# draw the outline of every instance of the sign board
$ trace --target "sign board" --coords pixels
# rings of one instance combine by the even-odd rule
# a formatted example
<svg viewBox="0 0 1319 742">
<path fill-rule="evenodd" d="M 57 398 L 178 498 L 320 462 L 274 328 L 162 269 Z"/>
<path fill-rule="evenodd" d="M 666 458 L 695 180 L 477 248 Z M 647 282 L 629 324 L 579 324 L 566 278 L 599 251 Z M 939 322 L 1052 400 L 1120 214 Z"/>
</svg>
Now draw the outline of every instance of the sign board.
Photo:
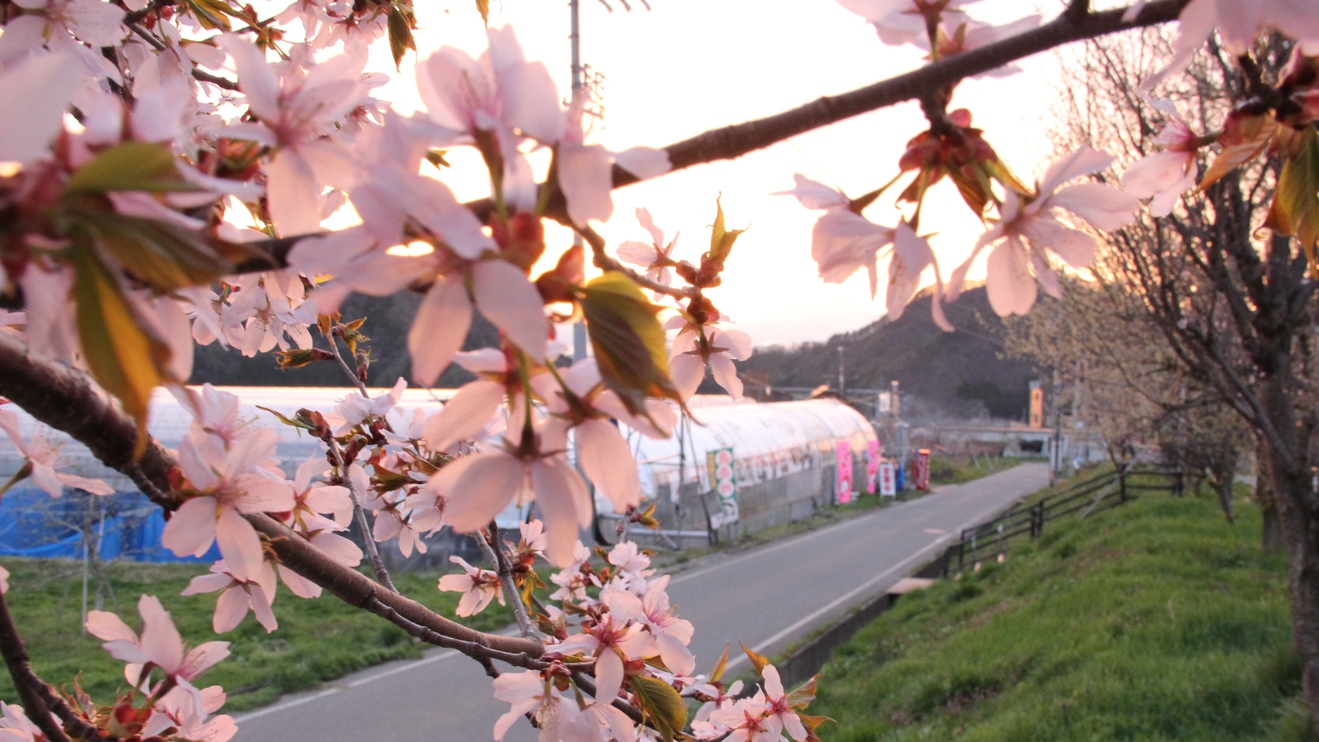
<svg viewBox="0 0 1319 742">
<path fill-rule="evenodd" d="M 930 449 L 920 449 L 916 455 L 912 458 L 912 483 L 916 490 L 928 490 L 929 486 L 930 464 Z"/>
<path fill-rule="evenodd" d="M 1030 382 L 1030 399 L 1029 426 L 1032 428 L 1043 428 L 1043 391 L 1038 382 Z"/>
<path fill-rule="evenodd" d="M 895 497 L 897 489 L 896 486 L 896 477 L 895 466 L 891 463 L 883 462 L 879 464 L 879 492 L 882 497 Z"/>
<path fill-rule="evenodd" d="M 869 494 L 875 494 L 877 486 L 881 453 L 881 448 L 878 440 L 868 440 L 866 455 L 867 473 L 866 492 Z"/>
<path fill-rule="evenodd" d="M 838 464 L 837 471 L 837 482 L 836 497 L 839 504 L 851 502 L 853 485 L 853 459 L 849 441 L 839 440 L 836 447 Z"/>
<path fill-rule="evenodd" d="M 737 522 L 740 517 L 737 483 L 734 462 L 733 448 L 729 447 L 707 452 L 711 484 L 720 505 L 720 512 L 711 514 L 711 525 L 715 528 Z"/>
</svg>

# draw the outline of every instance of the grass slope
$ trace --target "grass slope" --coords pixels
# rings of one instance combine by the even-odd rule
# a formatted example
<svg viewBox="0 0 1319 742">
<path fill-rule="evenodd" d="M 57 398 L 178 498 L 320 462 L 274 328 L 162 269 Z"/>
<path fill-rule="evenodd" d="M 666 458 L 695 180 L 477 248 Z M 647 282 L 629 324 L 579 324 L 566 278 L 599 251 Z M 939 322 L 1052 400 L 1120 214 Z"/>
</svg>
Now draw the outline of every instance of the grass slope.
<svg viewBox="0 0 1319 742">
<path fill-rule="evenodd" d="M 280 694 L 311 688 L 324 681 L 390 660 L 416 658 L 428 647 L 378 617 L 350 607 L 329 594 L 313 601 L 296 598 L 282 586 L 273 607 L 280 628 L 268 635 L 250 613 L 234 631 L 216 637 L 210 625 L 217 595 L 179 596 L 193 576 L 206 572 L 207 565 L 168 565 L 117 563 L 107 567 L 118 607 L 107 598 L 104 609 L 115 612 L 137 631 L 142 627 L 136 601 L 141 594 L 156 595 L 173 618 L 189 647 L 215 639 L 230 641 L 231 656 L 204 674 L 197 685 L 221 684 L 229 694 L 224 712 L 238 712 L 273 702 Z M 126 687 L 122 662 L 111 658 L 101 647 L 101 641 L 81 631 L 81 569 L 78 563 L 62 560 L 5 559 L 4 565 L 12 573 L 6 598 L 38 674 L 47 682 L 72 689 L 75 677 L 99 704 L 112 703 L 116 689 Z M 452 618 L 459 594 L 438 592 L 435 573 L 402 573 L 391 575 L 401 592 Z M 497 629 L 511 621 L 511 614 L 495 605 L 464 623 L 483 630 Z M 0 700 L 17 701 L 9 674 L 0 671 Z"/>
<path fill-rule="evenodd" d="M 823 672 L 820 699 L 809 711 L 839 720 L 820 731 L 829 742 L 930 739 L 1011 740 L 1316 740 L 1299 690 L 1300 666 L 1290 649 L 1285 559 L 1260 553 L 1258 510 L 1243 504 L 1237 526 L 1226 524 L 1212 501 L 1151 496 L 1084 521 L 1051 522 L 1042 538 L 1013 552 L 1008 561 L 907 596 L 838 651 Z"/>
</svg>

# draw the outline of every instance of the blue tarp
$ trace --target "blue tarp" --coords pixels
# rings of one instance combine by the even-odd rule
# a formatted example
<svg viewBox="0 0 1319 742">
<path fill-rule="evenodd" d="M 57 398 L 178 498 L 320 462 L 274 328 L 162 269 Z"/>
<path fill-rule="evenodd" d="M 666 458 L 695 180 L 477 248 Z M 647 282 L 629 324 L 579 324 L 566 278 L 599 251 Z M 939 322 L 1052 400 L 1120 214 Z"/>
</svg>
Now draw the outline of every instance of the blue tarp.
<svg viewBox="0 0 1319 742">
<path fill-rule="evenodd" d="M 221 558 L 215 545 L 202 557 L 178 557 L 160 546 L 160 536 L 165 524 L 161 510 L 139 492 L 118 493 L 106 496 L 93 496 L 82 493 L 66 493 L 62 498 L 52 498 L 42 490 L 14 488 L 0 499 L 0 555 L 41 558 L 83 558 L 86 541 L 82 530 L 89 525 L 88 534 L 93 545 L 99 541 L 99 556 L 103 561 L 121 559 L 144 562 L 212 562 Z"/>
</svg>

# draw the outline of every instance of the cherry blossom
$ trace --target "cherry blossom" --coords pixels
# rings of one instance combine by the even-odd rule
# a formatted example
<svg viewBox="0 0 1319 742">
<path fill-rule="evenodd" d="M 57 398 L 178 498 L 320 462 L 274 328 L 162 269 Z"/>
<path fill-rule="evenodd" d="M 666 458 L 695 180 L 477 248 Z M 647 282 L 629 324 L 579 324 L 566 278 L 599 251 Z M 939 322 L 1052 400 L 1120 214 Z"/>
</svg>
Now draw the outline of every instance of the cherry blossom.
<svg viewBox="0 0 1319 742">
<path fill-rule="evenodd" d="M 674 383 L 684 399 L 689 398 L 695 393 L 705 375 L 705 368 L 709 367 L 716 382 L 726 390 L 733 399 L 742 398 L 743 385 L 737 374 L 733 360 L 746 360 L 752 354 L 751 337 L 739 330 L 725 330 L 712 325 L 698 326 L 688 323 L 680 317 L 672 320 L 669 326 L 681 328 L 671 344 L 669 366 Z"/>
<path fill-rule="evenodd" d="M 514 723 L 529 713 L 540 727 L 539 740 L 549 742 L 572 738 L 562 734 L 581 723 L 581 712 L 575 700 L 563 695 L 551 678 L 543 678 L 541 672 L 529 671 L 517 673 L 504 673 L 493 680 L 495 699 L 511 703 L 511 709 L 499 718 L 494 725 L 494 740 L 501 740 Z"/>
<path fill-rule="evenodd" d="M 771 726 L 775 730 L 786 729 L 790 737 L 797 742 L 804 742 L 809 735 L 797 713 L 792 709 L 782 684 L 779 672 L 773 665 L 767 665 L 760 671 L 764 684 L 765 700 Z"/>
<path fill-rule="evenodd" d="M 1157 217 L 1169 215 L 1182 194 L 1195 187 L 1198 175 L 1197 158 L 1199 140 L 1171 101 L 1151 98 L 1150 104 L 1167 118 L 1167 125 L 1153 138 L 1152 143 L 1165 151 L 1151 154 L 1132 164 L 1122 176 L 1121 184 L 1126 191 L 1140 198 L 1153 197 L 1149 205 L 1150 213 Z"/>
<path fill-rule="evenodd" d="M 1084 145 L 1075 152 L 1051 166 L 1037 187 L 1038 195 L 1027 200 L 1008 190 L 1001 212 L 1001 219 L 977 243 L 969 258 L 955 270 L 948 284 L 948 300 L 954 300 L 960 292 L 969 266 L 986 246 L 995 245 L 989 256 L 987 286 L 991 307 L 1001 316 L 1027 313 L 1036 300 L 1036 280 L 1050 296 L 1061 297 L 1062 290 L 1048 256 L 1049 251 L 1074 268 L 1086 267 L 1093 259 L 1096 243 L 1094 237 L 1059 220 L 1062 211 L 1068 211 L 1097 229 L 1112 230 L 1133 222 L 1139 202 L 1135 196 L 1101 183 L 1087 183 L 1061 187 L 1064 183 L 1084 175 L 1100 172 L 1112 164 L 1113 157 Z"/>
<path fill-rule="evenodd" d="M 898 46 L 910 43 L 927 33 L 927 18 L 932 18 L 954 27 L 969 20 L 959 8 L 975 0 L 839 0 L 839 5 L 865 18 L 875 26 L 881 40 L 886 44 Z"/>
<path fill-rule="evenodd" d="M 584 359 L 558 375 L 542 374 L 532 379 L 533 387 L 544 401 L 551 419 L 548 426 L 556 429 L 556 435 L 565 435 L 571 428 L 577 445 L 577 461 L 583 472 L 613 503 L 618 513 L 640 504 L 641 496 L 638 469 L 630 447 L 613 421 L 618 420 L 650 437 L 665 438 L 671 435 L 677 416 L 667 404 L 653 400 L 646 405 L 649 418 L 631 415 L 614 391 L 605 389 L 595 359 Z"/>
<path fill-rule="evenodd" d="M 1244 53 L 1260 34 L 1268 28 L 1274 28 L 1301 42 L 1308 54 L 1319 51 L 1319 20 L 1309 3 L 1292 0 L 1253 0 L 1246 2 L 1235 0 L 1191 0 L 1181 11 L 1178 22 L 1179 34 L 1173 45 L 1173 58 L 1165 67 L 1142 83 L 1141 87 L 1151 89 L 1185 69 L 1194 55 L 1209 39 L 1216 29 L 1225 48 L 1234 55 Z M 1145 4 L 1140 0 L 1123 17 L 1127 20 L 1133 19 Z"/>
<path fill-rule="evenodd" d="M 615 616 L 643 624 L 656 639 L 660 656 L 668 670 L 677 675 L 688 675 L 694 671 L 695 659 L 688 648 L 695 629 L 689 621 L 677 617 L 670 606 L 670 600 L 666 590 L 671 576 L 665 575 L 646 583 L 644 596 L 640 598 L 630 593 L 619 590 L 606 591 L 601 598 Z"/>
<path fill-rule="evenodd" d="M 621 261 L 637 265 L 645 269 L 645 276 L 649 279 L 665 285 L 671 284 L 673 273 L 671 267 L 676 264 L 670 257 L 678 238 L 677 234 L 668 242 L 664 242 L 664 233 L 656 227 L 648 210 L 639 206 L 635 211 L 638 222 L 651 234 L 652 243 L 648 245 L 644 243 L 633 241 L 624 241 L 620 243 L 617 253 Z M 662 295 L 656 292 L 656 298 Z"/>
<path fill-rule="evenodd" d="M 213 618 L 213 629 L 218 635 L 235 629 L 250 610 L 260 624 L 270 633 L 279 626 L 271 608 L 276 589 L 276 577 L 274 568 L 268 563 L 262 563 L 255 579 L 248 579 L 230 574 L 224 559 L 211 566 L 211 573 L 193 578 L 181 594 L 185 596 L 205 593 L 220 592 Z"/>
<path fill-rule="evenodd" d="M 442 576 L 437 585 L 440 591 L 462 592 L 456 614 L 460 617 L 475 615 L 485 609 L 492 599 L 498 598 L 500 605 L 505 604 L 498 575 L 491 571 L 474 567 L 458 556 L 451 556 L 449 560 L 463 569 L 463 573 Z"/>
<path fill-rule="evenodd" d="M 143 595 L 137 605 L 143 620 L 143 629 L 140 637 L 115 614 L 101 611 L 89 611 L 86 626 L 88 632 L 106 641 L 103 647 L 115 658 L 129 663 L 124 676 L 135 686 L 147 683 L 151 667 L 159 668 L 172 682 L 191 696 L 199 715 L 205 714 L 201 692 L 190 682 L 206 670 L 229 655 L 229 642 L 214 641 L 204 643 L 192 649 L 187 649 L 169 614 L 165 611 L 156 597 Z"/>
<path fill-rule="evenodd" d="M 20 706 L 12 705 L 0 701 L 0 742 L 43 742 L 47 739 L 37 726 L 27 717 L 24 709 Z"/>
<path fill-rule="evenodd" d="M 23 106 L 7 106 L 0 110 L 0 130 L 6 133 L 0 139 L 0 163 L 28 165 L 48 155 L 48 145 L 62 129 L 63 117 L 84 74 L 69 53 L 35 53 L 0 70 L 0 100 L 23 100 Z M 9 41 L 15 25 L 21 17 L 11 21 L 1 39 Z M 0 268 L 0 289 L 7 283 Z"/>
<path fill-rule="evenodd" d="M 264 53 L 248 40 L 236 35 L 222 35 L 215 42 L 231 56 L 237 69 L 239 85 L 258 124 L 231 125 L 225 132 L 231 137 L 255 140 L 276 150 L 267 168 L 267 193 L 272 219 L 282 234 L 301 234 L 318 230 L 322 216 L 322 185 L 347 186 L 357 177 L 349 150 L 326 136 L 362 101 L 368 89 L 361 76 L 366 60 L 365 48 L 348 46 L 344 54 L 314 65 L 305 47 L 297 47 L 280 75 L 266 60 Z"/>
<path fill-rule="evenodd" d="M 584 144 L 583 117 L 584 97 L 580 95 L 570 108 L 564 134 L 557 147 L 557 178 L 567 203 L 569 217 L 575 224 L 584 225 L 590 220 L 607 221 L 612 215 L 612 173 L 614 163 L 643 180 L 656 177 L 670 170 L 669 155 L 663 150 L 646 147 L 635 147 L 616 154 L 599 145 Z"/>
<path fill-rule="evenodd" d="M 226 695 L 219 686 L 210 686 L 200 690 L 201 704 L 200 714 L 187 693 L 177 688 L 166 693 L 152 708 L 153 713 L 143 726 L 141 736 L 146 739 L 172 732 L 174 736 L 196 742 L 229 742 L 237 733 L 238 729 L 233 717 L 222 715 L 207 719 L 205 715 L 214 713 L 220 709 L 226 700 Z"/>
<path fill-rule="evenodd" d="M 484 527 L 511 502 L 522 505 L 534 499 L 545 527 L 548 540 L 546 554 L 552 564 L 562 566 L 571 562 L 578 529 L 590 526 L 592 512 L 590 496 L 581 478 L 564 457 L 567 441 L 550 429 L 542 427 L 538 430 L 527 429 L 517 444 L 507 441 L 498 449 L 465 456 L 445 466 L 429 483 L 447 498 L 443 521 L 459 532 L 471 532 Z"/>
<path fill-rule="evenodd" d="M 271 429 L 261 429 L 221 456 L 194 446 L 188 439 L 179 448 L 179 466 L 196 494 L 181 505 L 164 527 L 161 544 L 180 556 L 189 555 L 202 556 L 216 541 L 233 575 L 255 580 L 264 560 L 260 539 L 254 528 L 241 514 L 248 513 L 290 511 L 296 503 L 291 485 L 271 468 L 276 435 Z"/>
<path fill-rule="evenodd" d="M 608 704 L 619 694 L 624 678 L 624 664 L 627 660 L 653 657 L 659 654 L 659 647 L 654 637 L 640 623 L 628 623 L 611 613 L 604 613 L 595 624 L 583 628 L 583 632 L 569 637 L 561 642 L 548 646 L 546 650 L 564 655 L 587 654 L 595 656 L 596 702 Z"/>
<path fill-rule="evenodd" d="M 56 471 L 67 463 L 62 455 L 63 442 L 53 439 L 43 426 L 34 426 L 29 440 L 25 443 L 19 431 L 16 417 L 6 411 L 0 411 L 0 429 L 4 430 L 15 448 L 25 459 L 25 464 L 0 491 L 26 478 L 30 478 L 35 486 L 55 498 L 61 497 L 65 485 L 97 495 L 110 495 L 116 491 L 104 481 Z"/>
</svg>

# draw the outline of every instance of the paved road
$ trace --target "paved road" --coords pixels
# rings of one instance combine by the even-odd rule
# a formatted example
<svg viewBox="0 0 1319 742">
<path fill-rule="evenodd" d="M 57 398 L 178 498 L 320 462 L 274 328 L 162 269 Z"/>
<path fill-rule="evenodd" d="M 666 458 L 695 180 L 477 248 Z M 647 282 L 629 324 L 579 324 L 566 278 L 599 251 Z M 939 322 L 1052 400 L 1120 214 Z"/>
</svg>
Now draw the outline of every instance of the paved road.
<svg viewBox="0 0 1319 742">
<path fill-rule="evenodd" d="M 680 614 L 697 626 L 692 646 L 700 670 L 707 671 L 728 642 L 736 649 L 738 642 L 769 656 L 882 592 L 934 555 L 961 530 L 990 516 L 1048 483 L 1044 464 L 1025 464 L 974 482 L 944 488 L 929 497 L 903 503 L 747 552 L 712 557 L 672 579 L 669 591 Z M 492 739 L 493 721 L 509 707 L 492 697 L 489 680 L 477 664 L 453 652 L 437 651 L 420 660 L 381 666 L 328 684 L 323 690 L 288 697 L 270 707 L 239 716 L 238 742 L 317 742 L 365 739 L 381 742 L 472 740 Z M 504 738 L 512 742 L 536 739 L 529 725 L 519 724 Z M 730 674 L 746 670 L 744 654 L 730 652 Z"/>
</svg>

